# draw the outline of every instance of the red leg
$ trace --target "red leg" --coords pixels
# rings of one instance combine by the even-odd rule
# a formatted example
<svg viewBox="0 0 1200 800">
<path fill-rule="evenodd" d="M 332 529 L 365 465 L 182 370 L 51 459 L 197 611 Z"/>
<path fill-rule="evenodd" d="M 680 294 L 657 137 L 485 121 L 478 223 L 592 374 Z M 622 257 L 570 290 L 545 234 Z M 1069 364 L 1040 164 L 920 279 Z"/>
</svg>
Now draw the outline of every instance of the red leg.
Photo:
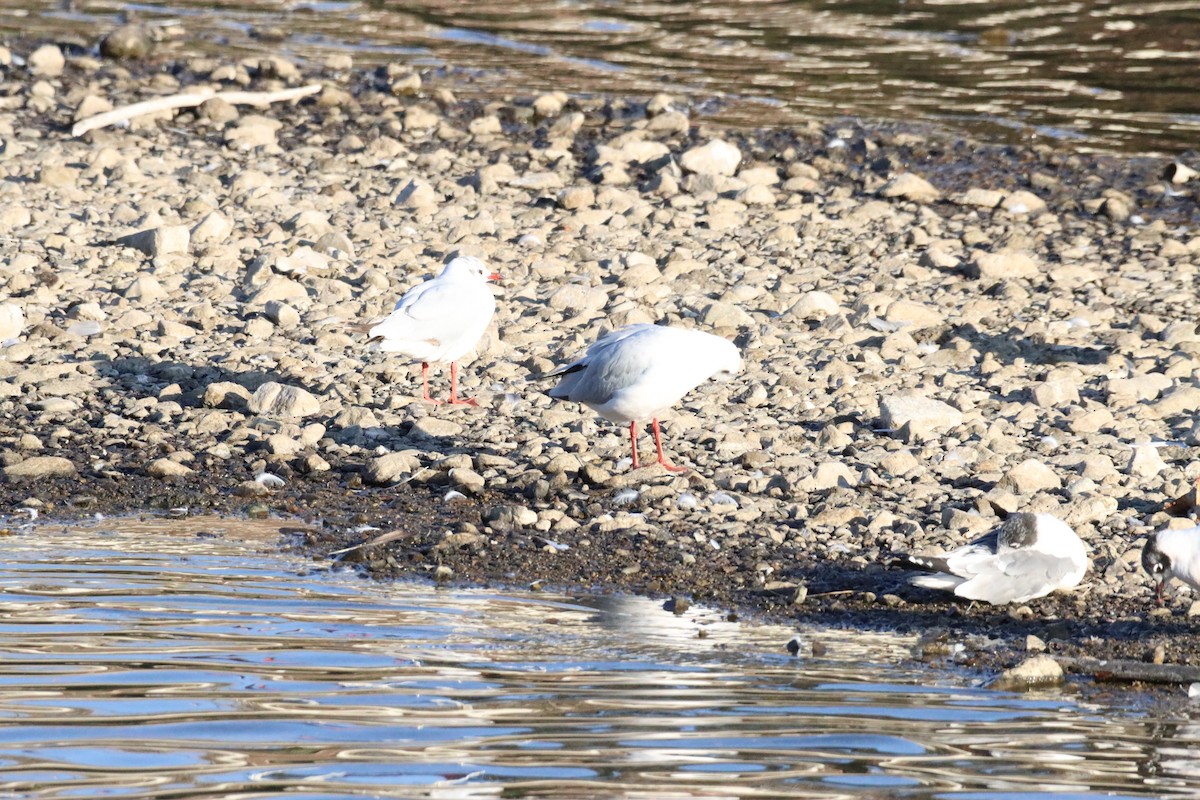
<svg viewBox="0 0 1200 800">
<path fill-rule="evenodd" d="M 440 404 L 444 401 L 437 400 L 430 396 L 428 384 L 428 376 L 429 364 L 426 362 L 422 362 L 422 378 L 423 392 L 422 399 L 433 404 Z"/>
<path fill-rule="evenodd" d="M 458 404 L 462 405 L 479 406 L 475 398 L 461 399 L 457 397 L 457 367 L 456 362 L 451 362 L 451 388 L 449 400 L 449 404 L 454 405 Z"/>
<path fill-rule="evenodd" d="M 632 457 L 632 468 L 636 469 L 640 467 L 637 446 L 637 428 L 636 421 L 631 421 L 630 426 L 630 434 Z"/>
<path fill-rule="evenodd" d="M 684 472 L 689 469 L 686 467 L 676 466 L 667 462 L 663 452 L 661 440 L 661 434 L 658 420 L 656 418 L 652 420 L 652 425 L 657 451 L 657 462 L 667 470 L 674 472 Z"/>
</svg>

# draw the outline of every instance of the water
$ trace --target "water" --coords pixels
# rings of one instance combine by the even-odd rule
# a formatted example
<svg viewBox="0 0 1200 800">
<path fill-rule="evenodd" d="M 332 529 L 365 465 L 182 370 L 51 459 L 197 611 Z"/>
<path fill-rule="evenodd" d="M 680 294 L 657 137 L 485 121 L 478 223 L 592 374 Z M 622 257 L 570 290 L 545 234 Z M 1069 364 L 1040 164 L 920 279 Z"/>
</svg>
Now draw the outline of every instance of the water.
<svg viewBox="0 0 1200 800">
<path fill-rule="evenodd" d="M 1084 150 L 1178 151 L 1196 148 L 1200 129 L 1200 0 L 1031 2 L 1024 0 L 663 0 L 639 2 L 604 0 L 533 0 L 518 4 L 488 0 L 421 0 L 417 2 L 292 2 L 208 0 L 155 3 L 83 0 L 64 7 L 62 0 L 11 0 L 0 9 L 0 31 L 94 43 L 97 30 L 111 29 L 128 12 L 163 28 L 178 23 L 183 32 L 163 48 L 168 52 L 208 52 L 224 56 L 259 55 L 268 47 L 301 59 L 319 59 L 333 52 L 351 52 L 362 65 L 402 60 L 423 67 L 466 67 L 459 94 L 497 96 L 557 89 L 581 93 L 648 94 L 665 89 L 689 98 L 703 115 L 737 125 L 783 125 L 842 117 L 931 122 L 994 140 L 1039 137 Z M 251 34 L 272 26 L 288 36 L 281 45 L 264 45 Z"/>
<path fill-rule="evenodd" d="M 109 522 L 83 528 L 34 527 L 5 538 L 0 580 L 0 794 L 19 798 L 380 797 L 921 797 L 1002 798 L 1044 793 L 1066 796 L 1194 796 L 1200 784 L 1195 752 L 1200 730 L 1186 701 L 1073 689 L 1023 695 L 981 689 L 970 675 L 935 671 L 905 662 L 911 639 L 843 632 L 808 633 L 799 659 L 780 652 L 792 631 L 733 623 L 706 609 L 676 616 L 643 599 L 509 594 L 370 582 L 277 550 L 277 524 L 201 519 L 180 521 Z M 814 637 L 828 647 L 820 659 L 807 651 Z"/>
</svg>

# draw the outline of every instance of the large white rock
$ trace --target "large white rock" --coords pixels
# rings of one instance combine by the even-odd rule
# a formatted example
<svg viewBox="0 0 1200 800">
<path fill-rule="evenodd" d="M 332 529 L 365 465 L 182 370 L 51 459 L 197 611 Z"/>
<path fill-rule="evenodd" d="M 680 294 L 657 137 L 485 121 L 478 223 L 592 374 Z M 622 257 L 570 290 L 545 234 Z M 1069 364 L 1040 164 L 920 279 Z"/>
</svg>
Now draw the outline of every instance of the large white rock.
<svg viewBox="0 0 1200 800">
<path fill-rule="evenodd" d="M 726 176 L 733 176 L 736 172 L 741 159 L 740 150 L 734 145 L 719 139 L 714 139 L 706 144 L 690 149 L 683 154 L 680 160 L 681 167 L 687 171 L 700 174 L 710 174 Z"/>
<path fill-rule="evenodd" d="M 923 430 L 931 430 L 951 428 L 961 424 L 963 420 L 962 412 L 946 403 L 935 399 L 915 394 L 904 394 L 883 398 L 880 402 L 881 420 L 884 427 L 897 430 L 907 424 Z"/>
</svg>

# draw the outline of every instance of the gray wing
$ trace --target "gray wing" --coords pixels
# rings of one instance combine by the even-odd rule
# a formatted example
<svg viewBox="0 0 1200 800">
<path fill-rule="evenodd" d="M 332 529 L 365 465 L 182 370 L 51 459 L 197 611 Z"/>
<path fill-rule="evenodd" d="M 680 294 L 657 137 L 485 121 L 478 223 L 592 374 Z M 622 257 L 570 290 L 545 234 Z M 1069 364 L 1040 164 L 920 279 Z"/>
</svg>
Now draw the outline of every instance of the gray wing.
<svg viewBox="0 0 1200 800">
<path fill-rule="evenodd" d="M 1056 556 L 1035 550 L 1022 549 L 1007 551 L 985 562 L 975 562 L 976 573 L 955 589 L 955 594 L 966 599 L 979 600 L 995 604 L 1023 601 L 1043 596 L 1059 588 L 1065 578 L 1077 569 L 1077 565 L 1070 559 Z"/>
<path fill-rule="evenodd" d="M 547 393 L 552 397 L 582 402 L 606 402 L 614 392 L 628 385 L 649 368 L 651 360 L 648 353 L 639 354 L 635 349 L 621 347 L 625 341 L 649 329 L 654 330 L 656 326 L 645 324 L 638 324 L 619 329 L 603 336 L 590 346 L 583 357 L 541 377 L 545 378 L 562 376 L 562 380 Z"/>
</svg>

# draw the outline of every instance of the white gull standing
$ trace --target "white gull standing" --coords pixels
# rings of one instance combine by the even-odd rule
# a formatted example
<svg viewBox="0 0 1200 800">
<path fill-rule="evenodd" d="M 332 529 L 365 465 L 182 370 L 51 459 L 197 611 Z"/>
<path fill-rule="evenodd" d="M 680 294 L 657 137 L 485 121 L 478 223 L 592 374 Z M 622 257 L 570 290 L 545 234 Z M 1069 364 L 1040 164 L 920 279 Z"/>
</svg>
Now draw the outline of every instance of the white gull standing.
<svg viewBox="0 0 1200 800">
<path fill-rule="evenodd" d="M 437 277 L 411 288 L 397 303 L 390 315 L 369 329 L 370 342 L 378 342 L 382 351 L 401 353 L 422 364 L 423 400 L 437 404 L 444 402 L 430 397 L 428 385 L 429 362 L 449 362 L 451 370 L 449 404 L 478 405 L 474 398 L 460 399 L 457 395 L 457 361 L 474 347 L 490 323 L 496 308 L 495 297 L 487 284 L 489 280 L 499 280 L 501 276 L 487 268 L 479 258 L 464 256 L 451 260 Z"/>
<path fill-rule="evenodd" d="M 1066 523 L 1047 513 L 1014 513 L 1009 515 L 991 532 L 949 553 L 935 556 L 901 554 L 896 564 L 933 573 L 911 579 L 913 585 L 951 591 L 958 597 L 996 604 L 1025 601 L 1077 586 L 1090 564 L 1084 543 Z"/>
<path fill-rule="evenodd" d="M 657 462 L 667 470 L 682 471 L 687 468 L 670 465 L 663 454 L 658 417 L 691 390 L 707 379 L 727 380 L 742 369 L 742 360 L 737 347 L 731 341 L 701 331 L 637 323 L 606 334 L 590 346 L 583 357 L 545 376 L 562 376 L 562 381 L 548 392 L 549 396 L 583 403 L 609 421 L 629 426 L 632 451 L 632 467 L 638 469 L 637 422 L 650 419 L 657 451 Z"/>
<path fill-rule="evenodd" d="M 1159 531 L 1149 537 L 1143 549 L 1141 560 L 1143 567 L 1155 581 L 1155 593 L 1160 606 L 1164 601 L 1164 592 L 1167 582 L 1172 578 L 1177 578 L 1195 589 L 1200 590 L 1200 526 L 1184 529 Z"/>
</svg>

